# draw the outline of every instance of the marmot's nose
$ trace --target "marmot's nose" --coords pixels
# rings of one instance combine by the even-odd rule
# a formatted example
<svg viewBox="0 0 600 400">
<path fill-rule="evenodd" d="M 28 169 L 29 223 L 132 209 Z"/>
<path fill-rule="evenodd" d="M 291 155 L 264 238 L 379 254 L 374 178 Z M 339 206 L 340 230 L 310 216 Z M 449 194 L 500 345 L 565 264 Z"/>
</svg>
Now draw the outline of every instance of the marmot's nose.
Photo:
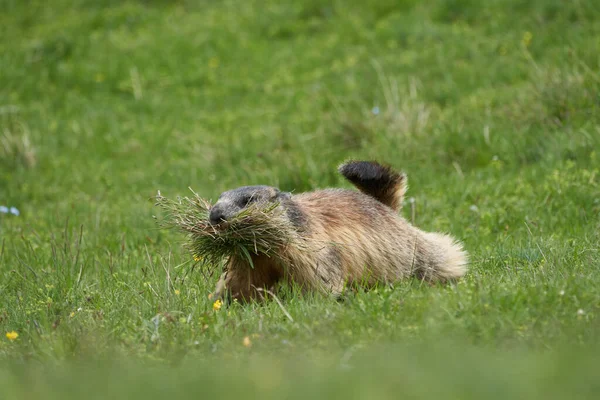
<svg viewBox="0 0 600 400">
<path fill-rule="evenodd" d="M 225 220 L 225 214 L 222 208 L 218 206 L 216 206 L 211 209 L 209 216 L 209 222 L 214 225 L 215 225 L 219 224 Z"/>
</svg>

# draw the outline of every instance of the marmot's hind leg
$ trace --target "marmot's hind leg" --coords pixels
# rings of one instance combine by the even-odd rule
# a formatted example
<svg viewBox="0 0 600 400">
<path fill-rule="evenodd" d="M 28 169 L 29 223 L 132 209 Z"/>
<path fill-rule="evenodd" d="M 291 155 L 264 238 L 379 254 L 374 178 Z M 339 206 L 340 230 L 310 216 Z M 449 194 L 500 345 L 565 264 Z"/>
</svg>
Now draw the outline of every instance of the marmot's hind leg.
<svg viewBox="0 0 600 400">
<path fill-rule="evenodd" d="M 385 204 L 397 211 L 401 208 L 404 196 L 407 189 L 407 178 L 405 174 L 394 171 L 391 167 L 385 166 L 376 162 L 362 161 L 348 161 L 340 166 L 338 170 L 346 179 L 356 186 L 359 190 Z"/>
</svg>

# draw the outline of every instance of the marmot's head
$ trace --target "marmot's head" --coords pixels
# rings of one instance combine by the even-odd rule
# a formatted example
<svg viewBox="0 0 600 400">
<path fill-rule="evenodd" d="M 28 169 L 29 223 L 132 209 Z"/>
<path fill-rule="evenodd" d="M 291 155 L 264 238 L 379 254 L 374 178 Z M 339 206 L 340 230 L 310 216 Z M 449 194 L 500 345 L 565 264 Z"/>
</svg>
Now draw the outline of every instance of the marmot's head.
<svg viewBox="0 0 600 400">
<path fill-rule="evenodd" d="M 210 210 L 209 221 L 212 225 L 217 225 L 234 217 L 247 207 L 252 204 L 266 205 L 270 203 L 281 202 L 291 198 L 291 194 L 286 192 L 282 192 L 278 189 L 273 187 L 259 185 L 261 186 L 246 186 L 223 192 L 219 197 L 217 201 Z"/>
</svg>

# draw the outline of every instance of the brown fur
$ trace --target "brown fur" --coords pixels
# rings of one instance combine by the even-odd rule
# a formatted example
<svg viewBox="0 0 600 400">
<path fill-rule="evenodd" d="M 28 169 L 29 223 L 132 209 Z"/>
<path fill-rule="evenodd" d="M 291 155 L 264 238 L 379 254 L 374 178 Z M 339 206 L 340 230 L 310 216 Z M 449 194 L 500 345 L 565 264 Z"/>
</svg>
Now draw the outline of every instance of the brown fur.
<svg viewBox="0 0 600 400">
<path fill-rule="evenodd" d="M 254 269 L 244 260 L 231 257 L 215 292 L 215 296 L 221 296 L 226 289 L 234 298 L 247 299 L 256 297 L 258 288 L 269 288 L 281 281 L 293 281 L 306 289 L 339 295 L 346 285 L 359 285 L 368 287 L 380 283 L 391 283 L 413 276 L 429 281 L 445 281 L 461 277 L 466 271 L 467 255 L 460 245 L 447 235 L 424 232 L 413 226 L 392 209 L 400 206 L 394 201 L 384 203 L 371 194 L 342 189 L 326 189 L 291 196 L 280 204 L 283 209 L 301 218 L 297 221 L 300 241 L 279 250 L 282 262 L 265 256 L 253 256 Z M 393 180 L 393 188 L 388 187 L 376 193 L 404 193 L 406 179 Z M 383 195 L 382 199 L 389 199 L 394 196 Z"/>
</svg>

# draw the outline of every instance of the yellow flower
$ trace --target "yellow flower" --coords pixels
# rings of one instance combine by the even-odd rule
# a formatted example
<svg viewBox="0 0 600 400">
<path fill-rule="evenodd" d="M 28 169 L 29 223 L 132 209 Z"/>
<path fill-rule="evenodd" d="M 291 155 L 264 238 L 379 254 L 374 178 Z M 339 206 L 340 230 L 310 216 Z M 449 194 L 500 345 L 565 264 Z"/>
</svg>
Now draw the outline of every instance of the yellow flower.
<svg viewBox="0 0 600 400">
<path fill-rule="evenodd" d="M 75 312 L 71 312 L 69 316 L 71 318 L 73 318 L 75 316 Z"/>
<path fill-rule="evenodd" d="M 358 59 L 358 57 L 352 55 L 346 58 L 346 64 L 348 67 L 352 67 L 353 66 L 357 63 Z"/>
<path fill-rule="evenodd" d="M 216 57 L 211 57 L 209 61 L 209 67 L 212 69 L 214 69 L 218 67 L 219 63 L 219 59 Z"/>
<path fill-rule="evenodd" d="M 193 255 L 194 262 L 195 261 L 197 262 L 201 260 L 200 256 L 196 255 Z"/>
<path fill-rule="evenodd" d="M 220 309 L 222 306 L 222 301 L 218 299 L 213 303 L 213 310 L 216 311 L 220 310 Z"/>
<path fill-rule="evenodd" d="M 244 347 L 246 347 L 248 348 L 252 346 L 252 341 L 251 343 L 250 337 L 246 336 L 245 338 L 244 336 L 243 343 Z"/>
<path fill-rule="evenodd" d="M 6 332 L 6 338 L 11 341 L 13 341 L 17 339 L 19 335 L 16 331 Z"/>
<path fill-rule="evenodd" d="M 529 47 L 529 46 L 531 43 L 533 36 L 531 32 L 527 31 L 528 32 L 525 32 L 522 39 L 522 43 L 525 47 Z"/>
<path fill-rule="evenodd" d="M 181 292 L 179 289 L 175 289 L 174 291 L 175 295 L 179 296 Z"/>
</svg>

